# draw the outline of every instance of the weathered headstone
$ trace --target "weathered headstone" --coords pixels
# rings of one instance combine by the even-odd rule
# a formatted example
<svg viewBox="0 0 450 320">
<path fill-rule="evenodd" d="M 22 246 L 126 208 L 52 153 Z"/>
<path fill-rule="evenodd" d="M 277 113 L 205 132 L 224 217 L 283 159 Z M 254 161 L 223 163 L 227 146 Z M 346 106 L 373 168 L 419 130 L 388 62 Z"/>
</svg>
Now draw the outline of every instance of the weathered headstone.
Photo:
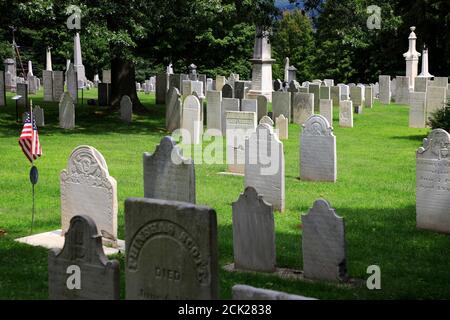
<svg viewBox="0 0 450 320">
<path fill-rule="evenodd" d="M 276 92 L 281 91 L 283 88 L 283 84 L 281 80 L 280 79 L 276 79 L 275 81 L 274 79 L 273 86 L 273 91 Z"/>
<path fill-rule="evenodd" d="M 122 97 L 120 103 L 120 116 L 121 120 L 125 122 L 130 123 L 132 122 L 132 114 L 133 116 L 132 107 L 133 107 L 132 102 L 129 96 L 125 95 L 123 96 Z"/>
<path fill-rule="evenodd" d="M 67 89 L 75 105 L 78 103 L 78 83 L 77 74 L 73 64 L 71 63 L 68 70 L 66 75 L 67 79 Z"/>
<path fill-rule="evenodd" d="M 373 88 L 370 86 L 365 86 L 364 91 L 364 100 L 365 98 L 364 105 L 365 107 L 372 108 L 373 106 Z"/>
<path fill-rule="evenodd" d="M 181 128 L 182 114 L 182 102 L 180 93 L 178 87 L 171 87 L 167 93 L 166 102 L 166 117 L 165 121 L 166 125 L 166 129 L 170 132 L 174 131 Z"/>
<path fill-rule="evenodd" d="M 341 101 L 344 100 L 349 100 L 350 87 L 348 85 L 344 84 L 338 84 L 338 85 L 341 89 Z"/>
<path fill-rule="evenodd" d="M 244 193 L 240 195 L 239 199 L 232 204 L 233 247 L 234 257 L 234 265 L 236 269 L 260 272 L 274 272 L 276 265 L 275 232 L 275 225 L 272 205 L 266 203 L 253 187 L 247 187 Z"/>
<path fill-rule="evenodd" d="M 222 132 L 222 118 L 223 114 L 222 107 L 222 91 L 208 91 L 206 96 L 207 102 L 207 129 L 217 131 L 217 135 L 219 131 Z"/>
<path fill-rule="evenodd" d="M 293 113 L 293 122 L 297 124 L 302 125 L 310 116 L 314 114 L 314 94 L 308 93 L 294 93 L 293 103 L 292 107 Z"/>
<path fill-rule="evenodd" d="M 331 92 L 330 94 L 331 88 L 326 86 L 321 86 L 320 89 L 320 99 L 324 99 L 328 100 L 331 99 Z M 320 100 L 319 103 L 320 105 Z"/>
<path fill-rule="evenodd" d="M 258 107 L 257 100 L 255 99 L 242 99 L 241 102 L 241 111 L 250 112 L 254 112 L 257 116 L 258 112 Z"/>
<path fill-rule="evenodd" d="M 239 99 L 244 99 L 245 82 L 243 81 L 235 81 L 234 86 L 234 98 Z"/>
<path fill-rule="evenodd" d="M 380 89 L 379 97 L 380 103 L 385 104 L 390 104 L 391 100 L 391 83 L 390 76 L 386 75 L 380 75 L 379 78 L 379 91 Z"/>
<path fill-rule="evenodd" d="M 60 101 L 61 97 L 64 92 L 64 72 L 62 71 L 53 71 L 53 101 Z"/>
<path fill-rule="evenodd" d="M 53 92 L 53 71 L 45 70 L 42 71 L 43 75 L 43 78 L 44 94 L 43 100 L 47 102 L 51 102 L 54 101 Z"/>
<path fill-rule="evenodd" d="M 153 154 L 144 153 L 143 160 L 144 184 L 144 197 L 165 200 L 172 200 L 192 203 L 196 203 L 195 174 L 195 168 L 192 160 L 182 156 L 182 150 L 176 144 L 172 137 L 166 135 L 160 142 Z"/>
<path fill-rule="evenodd" d="M 225 136 L 226 134 L 226 112 L 229 111 L 240 111 L 240 101 L 239 99 L 229 98 L 223 98 L 222 101 L 222 135 Z"/>
<path fill-rule="evenodd" d="M 447 88 L 448 84 L 448 77 L 434 77 L 433 81 L 430 82 L 430 86 L 435 87 L 443 87 Z"/>
<path fill-rule="evenodd" d="M 257 123 L 263 116 L 267 115 L 268 109 L 268 102 L 267 97 L 263 96 L 258 96 L 257 99 L 258 110 L 257 117 Z M 273 100 L 273 95 L 272 98 Z"/>
<path fill-rule="evenodd" d="M 353 106 L 359 106 L 363 107 L 364 105 L 363 88 L 359 86 L 354 86 L 350 88 L 350 98 L 353 103 Z"/>
<path fill-rule="evenodd" d="M 272 103 L 273 117 L 276 118 L 281 115 L 284 115 L 287 119 L 291 119 L 291 94 L 290 92 L 285 92 L 279 91 L 277 92 L 273 92 L 272 95 Z"/>
<path fill-rule="evenodd" d="M 315 83 L 309 85 L 309 93 L 315 94 L 314 95 L 314 111 L 317 112 L 319 111 L 320 99 L 320 92 L 321 84 L 317 83 Z"/>
<path fill-rule="evenodd" d="M 315 299 L 302 296 L 289 294 L 284 292 L 277 291 L 265 289 L 252 287 L 247 285 L 238 285 L 240 284 L 232 286 L 232 294 L 233 300 L 317 300 Z"/>
<path fill-rule="evenodd" d="M 225 84 L 222 88 L 222 97 L 225 98 L 234 98 L 234 91 L 233 87 L 229 84 Z"/>
<path fill-rule="evenodd" d="M 228 172 L 239 174 L 244 174 L 245 168 L 245 149 L 246 145 L 245 142 L 248 137 L 255 131 L 257 123 L 256 120 L 256 113 L 252 112 L 234 111 L 226 111 L 226 136 Z"/>
<path fill-rule="evenodd" d="M 102 245 L 102 237 L 98 232 L 96 225 L 93 219 L 85 215 L 77 215 L 71 219 L 69 228 L 65 235 L 65 242 L 62 250 L 56 249 L 49 250 L 48 263 L 48 277 L 49 299 L 56 300 L 118 300 L 120 295 L 120 281 L 119 262 L 116 260 L 108 260 L 104 253 Z"/>
<path fill-rule="evenodd" d="M 414 84 L 414 91 L 417 92 L 427 92 L 427 90 L 429 82 L 429 78 L 421 77 L 416 77 Z"/>
<path fill-rule="evenodd" d="M 17 83 L 16 88 L 17 88 L 16 91 L 17 95 L 20 95 L 21 97 L 17 102 L 17 106 L 20 107 L 28 109 L 28 85 L 25 83 Z"/>
<path fill-rule="evenodd" d="M 216 214 L 213 209 L 188 203 L 145 198 L 143 199 L 126 199 L 125 204 L 126 264 L 126 298 L 130 300 L 197 300 L 218 299 L 218 268 L 217 223 Z"/>
<path fill-rule="evenodd" d="M 333 101 L 331 100 L 321 99 L 320 102 L 320 115 L 321 115 L 326 118 L 330 125 L 331 127 L 333 124 Z"/>
<path fill-rule="evenodd" d="M 426 113 L 426 92 L 410 92 L 410 100 L 409 127 L 414 128 L 426 128 L 426 117 L 425 119 Z M 417 80 L 414 84 L 417 85 Z"/>
<path fill-rule="evenodd" d="M 110 104 L 111 88 L 111 84 L 107 83 L 99 83 L 98 86 L 98 105 L 101 106 L 109 106 Z"/>
<path fill-rule="evenodd" d="M 6 90 L 5 75 L 4 71 L 0 71 L 0 106 L 5 106 L 6 104 Z"/>
<path fill-rule="evenodd" d="M 275 119 L 276 124 L 276 128 L 278 132 L 278 135 L 280 140 L 284 140 L 288 139 L 288 126 L 289 122 L 287 118 L 283 115 L 281 115 Z"/>
<path fill-rule="evenodd" d="M 172 88 L 176 88 L 180 91 L 182 88 L 181 75 L 179 74 L 170 74 L 169 77 L 169 91 L 171 87 Z M 166 102 L 167 104 L 167 101 Z"/>
<path fill-rule="evenodd" d="M 204 92 L 204 82 L 200 81 L 192 81 L 191 84 L 191 88 L 192 92 L 188 94 L 193 94 L 191 93 L 196 92 L 199 98 L 203 98 L 205 97 Z"/>
<path fill-rule="evenodd" d="M 432 113 L 438 110 L 443 108 L 445 106 L 447 99 L 446 92 L 446 88 L 442 87 L 437 87 L 429 86 L 428 89 L 426 96 L 426 118 L 427 120 L 431 117 Z"/>
<path fill-rule="evenodd" d="M 44 111 L 40 106 L 36 106 L 33 110 L 33 115 L 35 119 L 36 123 L 36 124 L 38 127 L 42 127 L 45 125 L 44 118 Z"/>
<path fill-rule="evenodd" d="M 216 85 L 215 90 L 218 91 L 222 91 L 222 89 L 226 82 L 226 77 L 224 76 L 216 76 Z"/>
<path fill-rule="evenodd" d="M 302 125 L 303 129 L 301 134 L 300 171 L 300 176 L 301 180 L 314 181 L 323 181 L 336 182 L 337 176 L 336 138 L 333 133 L 333 130 L 326 118 L 320 115 L 313 115 Z"/>
<path fill-rule="evenodd" d="M 273 128 L 275 124 L 273 120 L 268 116 L 264 116 L 259 122 L 259 124 L 266 124 Z"/>
<path fill-rule="evenodd" d="M 339 115 L 339 125 L 340 127 L 344 127 L 353 128 L 353 105 L 352 101 L 348 100 L 346 100 L 340 102 Z"/>
<path fill-rule="evenodd" d="M 342 94 L 341 91 L 341 87 L 339 86 L 332 86 L 330 89 L 330 98 L 333 102 L 333 106 L 339 107 L 341 99 Z"/>
<path fill-rule="evenodd" d="M 102 81 L 103 83 L 107 83 L 111 84 L 111 70 L 102 70 Z"/>
<path fill-rule="evenodd" d="M 156 100 L 156 104 L 165 104 L 165 100 L 168 88 L 167 87 L 168 83 L 167 79 L 167 75 L 166 73 L 163 73 L 156 75 L 156 86 L 155 90 Z"/>
<path fill-rule="evenodd" d="M 335 211 L 326 200 L 318 199 L 314 204 L 307 214 L 301 217 L 302 223 L 302 245 L 304 272 L 304 277 L 308 279 L 336 281 L 348 281 L 346 262 L 345 223 L 343 218 L 337 215 Z"/>
<path fill-rule="evenodd" d="M 64 92 L 61 97 L 59 104 L 59 124 L 60 128 L 67 129 L 74 129 L 75 125 L 75 106 L 71 97 L 69 93 L 68 92 Z"/>
<path fill-rule="evenodd" d="M 274 133 L 272 127 L 264 123 L 259 124 L 255 132 L 246 140 L 245 155 L 245 187 L 254 187 L 258 194 L 262 196 L 264 200 L 272 205 L 274 209 L 283 212 L 285 208 L 285 170 L 283 144 Z"/>
<path fill-rule="evenodd" d="M 183 131 L 183 144 L 199 144 L 201 141 L 202 129 L 203 127 L 201 119 L 201 105 L 199 100 L 195 95 L 190 95 L 185 98 L 183 105 L 182 127 Z"/>
<path fill-rule="evenodd" d="M 409 77 L 400 76 L 396 76 L 396 91 L 395 102 L 399 104 L 407 104 L 409 103 L 409 99 L 410 81 Z"/>
</svg>

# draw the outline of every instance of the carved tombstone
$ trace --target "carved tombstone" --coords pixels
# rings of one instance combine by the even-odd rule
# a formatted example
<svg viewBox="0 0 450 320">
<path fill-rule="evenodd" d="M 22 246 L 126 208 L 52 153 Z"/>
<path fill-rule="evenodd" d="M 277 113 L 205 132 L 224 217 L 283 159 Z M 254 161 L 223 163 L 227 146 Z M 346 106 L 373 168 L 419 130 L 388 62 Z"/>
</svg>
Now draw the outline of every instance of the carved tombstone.
<svg viewBox="0 0 450 320">
<path fill-rule="evenodd" d="M 169 132 L 173 132 L 177 129 L 181 128 L 182 112 L 182 106 L 181 95 L 178 88 L 172 86 L 167 93 L 166 102 L 166 128 Z"/>
<path fill-rule="evenodd" d="M 59 126 L 64 129 L 74 129 L 75 125 L 75 106 L 73 102 L 73 100 L 68 92 L 64 92 L 61 96 L 61 98 L 59 104 Z"/>
<path fill-rule="evenodd" d="M 62 250 L 56 249 L 49 250 L 48 263 L 48 276 L 49 298 L 55 300 L 118 300 L 120 291 L 119 288 L 120 283 L 119 262 L 115 260 L 108 260 L 104 253 L 102 245 L 102 238 L 98 231 L 95 223 L 89 216 L 77 215 L 72 218 L 70 222 L 70 227 L 65 236 L 65 242 Z"/>
<path fill-rule="evenodd" d="M 288 119 L 283 115 L 281 115 L 275 119 L 277 132 L 280 140 L 284 140 L 288 139 Z"/>
<path fill-rule="evenodd" d="M 325 118 L 320 115 L 313 115 L 304 123 L 301 135 L 300 176 L 301 180 L 314 181 L 326 181 L 335 182 L 337 178 L 336 139 L 333 133 L 333 129 Z"/>
<path fill-rule="evenodd" d="M 273 128 L 275 124 L 273 120 L 268 116 L 264 116 L 259 122 L 259 124 L 266 124 L 272 127 Z"/>
<path fill-rule="evenodd" d="M 200 101 L 197 97 L 193 95 L 188 95 L 185 99 L 183 103 L 182 130 L 183 128 L 183 144 L 200 144 L 201 140 L 201 136 L 203 127 L 201 120 L 201 106 Z"/>
<path fill-rule="evenodd" d="M 275 239 L 275 226 L 272 206 L 264 201 L 262 196 L 258 195 L 256 191 L 253 187 L 247 187 L 244 193 L 240 195 L 239 199 L 232 204 L 233 245 L 234 259 L 234 265 L 236 269 L 263 272 L 274 272 L 276 264 Z"/>
<path fill-rule="evenodd" d="M 75 148 L 69 158 L 67 168 L 63 170 L 60 175 L 61 203 L 62 229 L 63 233 L 67 232 L 72 217 L 81 214 L 91 217 L 94 221 L 103 237 L 103 241 L 111 244 L 115 247 L 117 240 L 117 214 L 118 210 L 117 195 L 117 184 L 115 179 L 109 175 L 108 167 L 104 158 L 99 151 L 92 147 L 88 146 L 80 146 Z"/>
<path fill-rule="evenodd" d="M 217 240 L 217 223 L 215 211 L 210 208 L 181 202 L 142 198 L 144 199 L 126 199 L 125 204 L 126 266 L 126 298 L 144 300 L 171 300 L 218 299 L 218 263 Z"/>
<path fill-rule="evenodd" d="M 194 203 L 196 202 L 195 179 L 195 167 L 193 161 L 182 156 L 182 150 L 176 144 L 172 137 L 167 136 L 163 138 L 153 154 L 144 153 L 143 158 L 144 186 L 144 197 L 149 198 L 180 201 Z"/>
<path fill-rule="evenodd" d="M 348 100 L 345 100 L 340 102 L 339 115 L 339 125 L 340 127 L 344 127 L 353 128 L 353 105 L 352 101 Z"/>
<path fill-rule="evenodd" d="M 234 91 L 233 87 L 229 84 L 225 84 L 222 88 L 222 97 L 225 98 L 234 98 Z"/>
<path fill-rule="evenodd" d="M 348 281 L 346 262 L 345 224 L 343 218 L 338 216 L 335 211 L 325 199 L 318 199 L 314 204 L 307 214 L 301 217 L 303 234 L 302 235 L 302 246 L 304 270 L 304 277 L 308 279 L 339 281 Z"/>
<path fill-rule="evenodd" d="M 132 122 L 132 114 L 133 116 L 132 109 L 132 102 L 129 96 L 125 95 L 123 96 L 122 97 L 120 103 L 120 116 L 121 120 L 125 122 L 130 123 Z"/>
<path fill-rule="evenodd" d="M 450 233 L 450 160 L 449 156 L 450 144 L 450 137 L 449 133 L 442 129 L 434 129 L 424 141 L 423 146 L 418 149 L 416 156 L 416 203 L 417 227 L 421 229 L 426 229 L 446 233 Z"/>
<path fill-rule="evenodd" d="M 293 113 L 293 122 L 297 124 L 302 125 L 310 116 L 314 114 L 314 95 L 310 93 L 304 93 L 300 92 L 298 93 L 293 93 L 293 97 L 292 101 L 293 101 L 292 107 Z"/>
</svg>

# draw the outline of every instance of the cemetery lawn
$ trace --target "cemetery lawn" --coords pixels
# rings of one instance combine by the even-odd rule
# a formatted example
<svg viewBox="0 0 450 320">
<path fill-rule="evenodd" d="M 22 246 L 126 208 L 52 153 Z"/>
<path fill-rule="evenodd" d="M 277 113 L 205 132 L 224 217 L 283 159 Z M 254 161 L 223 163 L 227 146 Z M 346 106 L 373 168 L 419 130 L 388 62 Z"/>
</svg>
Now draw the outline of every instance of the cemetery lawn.
<svg viewBox="0 0 450 320">
<path fill-rule="evenodd" d="M 445 299 L 450 297 L 450 236 L 415 229 L 415 151 L 421 144 L 429 129 L 408 129 L 408 107 L 398 105 L 384 106 L 376 103 L 374 109 L 365 109 L 363 115 L 355 115 L 355 129 L 339 128 L 337 110 L 334 120 L 338 160 L 338 180 L 336 184 L 299 181 L 299 125 L 289 125 L 289 141 L 284 141 L 286 160 L 286 213 L 276 213 L 277 266 L 298 269 L 302 268 L 300 215 L 305 214 L 316 198 L 323 197 L 330 201 L 337 213 L 345 218 L 348 249 L 348 272 L 352 278 L 367 279 L 366 268 L 373 264 L 381 267 L 381 290 L 370 291 L 365 286 L 353 287 L 333 283 L 283 280 L 271 275 L 227 272 L 220 269 L 220 298 L 231 298 L 231 287 L 236 283 L 245 284 L 323 299 Z M 65 168 L 70 152 L 78 145 L 92 145 L 105 156 L 111 174 L 118 181 L 119 215 L 119 238 L 124 240 L 124 200 L 128 197 L 139 197 L 143 195 L 142 153 L 152 151 L 166 133 L 164 126 L 164 106 L 155 106 L 154 95 L 139 95 L 150 113 L 134 115 L 133 123 L 128 125 L 120 121 L 117 112 L 111 113 L 105 108 L 86 106 L 86 97 L 96 98 L 97 91 L 85 92 L 85 104 L 76 110 L 76 129 L 71 131 L 59 130 L 57 119 L 58 103 L 42 103 L 42 91 L 33 98 L 33 103 L 45 108 L 45 125 L 39 132 L 44 154 L 36 163 L 40 173 L 40 179 L 36 189 L 36 221 L 34 233 L 50 231 L 60 228 L 59 172 Z M 30 231 L 31 211 L 31 188 L 28 176 L 30 165 L 21 151 L 17 142 L 22 126 L 15 122 L 15 109 L 8 93 L 8 106 L 0 108 L 0 299 L 47 299 L 47 250 L 16 243 L 14 239 L 28 235 Z M 231 205 L 243 190 L 243 178 L 218 175 L 227 165 L 196 165 L 197 203 L 214 207 L 218 216 L 218 234 L 220 267 L 233 262 Z M 124 258 L 118 255 L 121 265 L 121 296 L 124 297 Z"/>
</svg>

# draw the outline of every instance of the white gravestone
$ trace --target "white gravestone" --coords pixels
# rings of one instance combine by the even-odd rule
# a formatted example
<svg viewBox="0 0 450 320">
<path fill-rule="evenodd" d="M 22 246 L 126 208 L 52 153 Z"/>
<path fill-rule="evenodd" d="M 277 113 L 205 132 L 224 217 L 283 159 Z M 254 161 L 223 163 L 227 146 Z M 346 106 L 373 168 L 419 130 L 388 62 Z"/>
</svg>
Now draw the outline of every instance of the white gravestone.
<svg viewBox="0 0 450 320">
<path fill-rule="evenodd" d="M 272 127 L 273 128 L 275 124 L 273 120 L 268 116 L 264 116 L 259 122 L 259 124 L 266 124 Z"/>
<path fill-rule="evenodd" d="M 320 114 L 326 118 L 330 124 L 331 126 L 333 123 L 333 101 L 331 100 L 321 99 L 320 102 Z"/>
<path fill-rule="evenodd" d="M 248 112 L 253 112 L 257 114 L 258 114 L 258 107 L 257 100 L 255 99 L 242 99 L 241 102 L 241 111 Z"/>
<path fill-rule="evenodd" d="M 450 160 L 449 156 L 450 142 L 450 137 L 449 133 L 442 129 L 435 129 L 429 134 L 428 138 L 424 139 L 423 146 L 418 149 L 416 155 L 416 204 L 417 228 L 424 229 L 450 234 Z"/>
<path fill-rule="evenodd" d="M 62 71 L 53 71 L 53 101 L 60 101 L 61 97 L 64 92 L 64 72 Z"/>
<path fill-rule="evenodd" d="M 133 116 L 132 109 L 132 102 L 129 96 L 125 95 L 121 98 L 120 105 L 120 116 L 121 120 L 125 122 L 130 123 L 132 122 L 132 114 Z"/>
<path fill-rule="evenodd" d="M 287 140 L 288 138 L 288 126 L 289 122 L 287 118 L 283 115 L 280 115 L 280 116 L 276 118 L 276 127 L 278 135 L 280 140 Z"/>
<path fill-rule="evenodd" d="M 340 127 L 344 127 L 353 128 L 353 105 L 352 101 L 348 100 L 345 100 L 340 102 L 339 115 L 339 125 Z"/>
<path fill-rule="evenodd" d="M 64 92 L 61 97 L 59 104 L 59 126 L 64 129 L 74 129 L 75 125 L 75 107 L 72 99 L 69 93 L 68 92 Z"/>
<path fill-rule="evenodd" d="M 323 181 L 336 182 L 337 176 L 336 138 L 333 133 L 333 129 L 325 118 L 320 115 L 313 115 L 304 123 L 300 139 L 301 143 L 300 166 L 300 176 L 301 180 L 314 181 Z"/>
<path fill-rule="evenodd" d="M 283 212 L 285 208 L 285 167 L 283 147 L 282 143 L 269 125 L 265 124 L 260 124 L 252 135 L 246 140 L 245 155 L 245 187 L 254 187 L 258 194 L 262 196 L 264 200 L 272 205 L 274 209 Z"/>
<path fill-rule="evenodd" d="M 299 92 L 301 93 L 293 93 L 293 103 L 292 107 L 293 113 L 293 122 L 297 124 L 302 125 L 310 116 L 314 114 L 314 94 L 309 93 L 305 93 Z"/>
<path fill-rule="evenodd" d="M 77 74 L 74 68 L 74 64 L 70 64 L 69 68 L 67 71 L 67 89 L 75 105 L 77 104 L 78 100 L 78 85 Z"/>
<path fill-rule="evenodd" d="M 379 99 L 381 104 L 386 104 L 384 105 L 390 104 L 391 100 L 391 83 L 390 76 L 386 75 L 380 75 L 379 78 Z"/>
<path fill-rule="evenodd" d="M 222 102 L 222 135 L 225 136 L 226 134 L 226 112 L 231 111 L 240 111 L 240 99 L 228 98 L 223 97 Z"/>
<path fill-rule="evenodd" d="M 428 89 L 427 93 L 426 106 L 426 116 L 427 120 L 432 114 L 434 112 L 438 110 L 443 108 L 445 106 L 447 97 L 446 96 L 446 88 L 442 87 L 436 87 L 430 86 Z"/>
<path fill-rule="evenodd" d="M 183 143 L 188 144 L 200 144 L 201 140 L 202 131 L 201 114 L 201 107 L 199 99 L 195 95 L 191 95 L 186 97 L 183 103 L 183 116 L 182 120 L 183 138 Z"/>
<path fill-rule="evenodd" d="M 73 150 L 68 161 L 67 168 L 62 170 L 60 176 L 62 230 L 63 234 L 68 230 L 72 217 L 82 214 L 88 216 L 93 219 L 105 242 L 113 245 L 117 245 L 117 216 L 118 212 L 117 189 L 117 183 L 115 179 L 109 175 L 108 167 L 104 158 L 101 153 L 91 146 L 79 146 Z"/>
<path fill-rule="evenodd" d="M 425 120 L 426 112 L 426 92 L 410 92 L 410 98 L 409 127 L 412 128 L 426 128 L 426 118 Z M 414 83 L 417 84 L 417 81 Z"/>
<path fill-rule="evenodd" d="M 222 109 L 222 91 L 208 91 L 206 95 L 207 103 L 207 130 L 214 130 L 214 134 L 222 133 L 222 118 L 223 114 Z"/>
</svg>

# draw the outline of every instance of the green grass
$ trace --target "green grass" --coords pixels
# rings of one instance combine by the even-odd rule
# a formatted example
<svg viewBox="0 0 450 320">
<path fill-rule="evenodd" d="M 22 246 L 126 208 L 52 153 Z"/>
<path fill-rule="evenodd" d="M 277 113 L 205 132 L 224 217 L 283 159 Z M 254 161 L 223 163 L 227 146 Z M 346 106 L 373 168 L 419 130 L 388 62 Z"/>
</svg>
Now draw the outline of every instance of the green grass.
<svg viewBox="0 0 450 320">
<path fill-rule="evenodd" d="M 286 213 L 276 213 L 276 229 L 277 263 L 279 267 L 302 268 L 300 215 L 306 213 L 316 198 L 323 197 L 329 200 L 339 215 L 345 217 L 347 234 L 349 275 L 354 278 L 367 279 L 367 266 L 375 264 L 381 267 L 382 290 L 370 291 L 364 287 L 356 288 L 330 283 L 281 280 L 275 276 L 220 271 L 221 298 L 230 298 L 232 285 L 240 283 L 325 299 L 442 299 L 450 297 L 450 237 L 436 233 L 416 230 L 415 223 L 415 152 L 429 130 L 408 128 L 408 107 L 396 105 L 384 106 L 378 104 L 372 109 L 365 109 L 363 115 L 355 115 L 354 128 L 339 128 L 337 110 L 335 110 L 335 134 L 337 138 L 338 180 L 336 184 L 299 181 L 299 128 L 296 124 L 289 127 L 289 140 L 284 142 L 286 169 Z M 39 130 L 44 156 L 36 162 L 41 174 L 37 188 L 37 213 L 35 233 L 60 228 L 59 172 L 63 169 L 72 150 L 79 145 L 92 145 L 105 156 L 111 174 L 118 181 L 119 215 L 119 238 L 124 239 L 124 221 L 123 202 L 128 197 L 143 196 L 142 155 L 145 151 L 153 152 L 156 145 L 166 133 L 164 126 L 164 106 L 154 106 L 154 96 L 140 95 L 149 111 L 146 115 L 135 115 L 131 125 L 123 124 L 116 113 L 109 113 L 102 109 L 86 105 L 77 109 L 76 129 L 68 132 L 57 127 L 57 103 L 43 103 L 41 93 L 33 98 L 34 104 L 44 106 L 46 126 Z M 47 299 L 47 250 L 16 243 L 13 239 L 28 235 L 31 216 L 31 189 L 28 178 L 29 164 L 16 143 L 22 126 L 15 122 L 12 94 L 8 94 L 8 107 L 0 109 L 0 228 L 8 233 L 0 238 L 0 299 Z M 243 190 L 243 178 L 217 175 L 226 165 L 196 165 L 197 203 L 212 206 L 217 211 L 220 267 L 233 261 L 232 241 L 231 205 Z M 122 271 L 122 298 L 124 294 L 123 257 L 120 256 Z M 85 92 L 85 97 L 96 97 L 96 91 Z"/>
</svg>

